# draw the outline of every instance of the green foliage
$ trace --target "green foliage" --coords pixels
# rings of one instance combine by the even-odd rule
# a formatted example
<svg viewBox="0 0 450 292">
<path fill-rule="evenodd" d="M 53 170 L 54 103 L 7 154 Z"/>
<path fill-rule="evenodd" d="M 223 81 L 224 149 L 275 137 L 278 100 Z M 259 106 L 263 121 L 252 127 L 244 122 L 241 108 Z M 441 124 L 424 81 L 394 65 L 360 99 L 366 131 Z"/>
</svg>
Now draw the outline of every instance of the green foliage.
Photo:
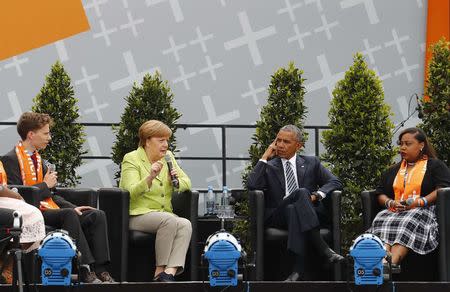
<svg viewBox="0 0 450 292">
<path fill-rule="evenodd" d="M 138 131 L 140 126 L 145 122 L 149 120 L 159 120 L 165 123 L 173 132 L 173 134 L 169 142 L 169 149 L 173 152 L 176 148 L 176 140 L 175 136 L 176 128 L 176 122 L 182 116 L 172 105 L 173 99 L 173 95 L 167 81 L 163 80 L 161 74 L 157 71 L 154 75 L 146 74 L 143 79 L 141 85 L 134 84 L 129 94 L 125 99 L 127 104 L 121 117 L 120 123 L 117 127 L 113 127 L 113 130 L 116 134 L 116 140 L 112 148 L 112 159 L 116 164 L 120 165 L 125 154 L 134 150 L 138 147 L 139 140 Z M 120 178 L 120 169 L 115 176 L 116 179 Z"/>
<path fill-rule="evenodd" d="M 432 58 L 428 66 L 427 86 L 425 93 L 430 98 L 422 102 L 424 111 L 423 123 L 419 126 L 426 132 L 437 152 L 439 158 L 445 162 L 450 167 L 450 43 L 444 39 L 442 39 L 432 46 Z"/>
<path fill-rule="evenodd" d="M 292 124 L 303 130 L 304 126 L 304 121 L 307 110 L 304 104 L 304 96 L 306 92 L 304 81 L 302 77 L 303 71 L 297 68 L 290 62 L 287 68 L 281 68 L 276 71 L 272 77 L 268 91 L 269 95 L 267 104 L 261 109 L 260 120 L 256 122 L 256 131 L 252 138 L 253 142 L 249 149 L 250 161 L 243 174 L 243 184 L 246 188 L 247 177 L 267 148 L 274 140 L 280 128 L 285 125 Z M 248 231 L 248 222 L 243 222 L 234 227 L 234 233 L 238 235 L 245 244 L 247 250 L 249 250 Z M 239 202 L 236 208 L 239 215 L 248 216 L 248 201 Z M 304 133 L 304 142 L 308 136 Z"/>
<path fill-rule="evenodd" d="M 33 100 L 34 104 L 32 108 L 34 112 L 50 114 L 54 121 L 54 125 L 51 130 L 52 140 L 48 147 L 41 153 L 43 158 L 55 164 L 58 175 L 58 181 L 62 186 L 75 187 L 79 182 L 80 178 L 75 171 L 82 163 L 81 156 L 87 152 L 82 148 L 85 141 L 84 127 L 77 122 L 79 116 L 77 103 L 78 99 L 74 96 L 74 92 L 70 77 L 66 72 L 62 64 L 58 61 L 52 66 L 50 74 L 46 76 L 46 81 L 40 92 Z"/>
<path fill-rule="evenodd" d="M 345 78 L 339 81 L 334 90 L 329 113 L 330 129 L 323 132 L 323 137 L 322 141 L 326 151 L 322 158 L 328 163 L 331 171 L 340 178 L 344 186 L 342 202 L 342 226 L 344 248 L 348 248 L 355 236 L 362 231 L 360 194 L 362 190 L 373 189 L 376 185 L 381 174 L 391 164 L 396 151 L 391 148 L 393 124 L 390 119 L 391 113 L 390 108 L 384 101 L 384 94 L 381 82 L 374 72 L 368 68 L 361 53 L 357 53 L 354 57 L 354 63 L 345 74 Z"/>
</svg>

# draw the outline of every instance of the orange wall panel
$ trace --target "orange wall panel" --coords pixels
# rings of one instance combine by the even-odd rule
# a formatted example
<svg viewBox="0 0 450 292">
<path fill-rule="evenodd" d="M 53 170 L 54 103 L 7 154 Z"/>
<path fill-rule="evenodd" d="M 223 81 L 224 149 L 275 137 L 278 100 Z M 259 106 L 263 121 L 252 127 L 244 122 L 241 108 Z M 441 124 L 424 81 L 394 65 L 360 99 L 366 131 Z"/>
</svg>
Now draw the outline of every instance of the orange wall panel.
<svg viewBox="0 0 450 292">
<path fill-rule="evenodd" d="M 431 50 L 430 46 L 438 41 L 444 36 L 449 41 L 450 31 L 450 0 L 428 0 L 427 29 L 426 43 L 425 66 L 425 79 L 424 77 L 425 83 L 427 78 L 428 70 L 428 63 L 431 58 Z"/>
<path fill-rule="evenodd" d="M 81 0 L 6 0 L 0 2 L 0 60 L 2 60 L 27 51 L 36 48 L 46 45 L 90 29 L 89 25 Z"/>
</svg>

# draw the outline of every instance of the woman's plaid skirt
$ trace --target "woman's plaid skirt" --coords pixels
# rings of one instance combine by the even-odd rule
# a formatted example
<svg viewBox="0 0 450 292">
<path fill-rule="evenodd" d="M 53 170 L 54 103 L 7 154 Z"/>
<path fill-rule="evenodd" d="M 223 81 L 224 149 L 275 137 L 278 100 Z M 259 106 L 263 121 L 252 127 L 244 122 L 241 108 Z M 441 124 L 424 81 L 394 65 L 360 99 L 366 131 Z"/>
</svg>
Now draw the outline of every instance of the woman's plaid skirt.
<svg viewBox="0 0 450 292">
<path fill-rule="evenodd" d="M 405 246 L 419 254 L 427 254 L 434 250 L 438 245 L 439 236 L 438 231 L 438 225 L 435 213 L 435 206 L 429 206 L 431 207 L 417 208 L 396 213 L 388 210 L 383 210 L 377 214 L 368 232 L 372 233 L 379 237 L 385 243 L 390 245 L 399 244 Z"/>
</svg>

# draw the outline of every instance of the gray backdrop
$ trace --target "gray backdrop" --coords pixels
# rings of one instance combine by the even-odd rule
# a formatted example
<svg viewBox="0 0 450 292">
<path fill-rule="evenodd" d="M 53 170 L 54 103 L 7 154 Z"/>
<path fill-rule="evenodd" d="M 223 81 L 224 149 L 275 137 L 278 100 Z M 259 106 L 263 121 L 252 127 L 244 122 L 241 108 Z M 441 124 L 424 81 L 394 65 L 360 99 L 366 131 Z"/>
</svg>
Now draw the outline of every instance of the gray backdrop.
<svg viewBox="0 0 450 292">
<path fill-rule="evenodd" d="M 124 98 L 135 81 L 140 82 L 143 74 L 158 69 L 169 82 L 175 96 L 175 105 L 183 115 L 179 123 L 254 124 L 267 97 L 266 89 L 275 70 L 291 61 L 303 70 L 307 86 L 308 125 L 328 125 L 327 113 L 333 87 L 351 64 L 354 52 L 363 51 L 370 67 L 376 70 L 384 81 L 385 96 L 394 113 L 393 119 L 396 124 L 408 115 L 408 99 L 414 93 L 423 94 L 423 81 L 426 20 L 426 0 L 272 0 L 266 1 L 250 0 L 82 0 L 91 26 L 90 31 L 0 62 L 0 98 L 4 105 L 0 110 L 1 121 L 16 121 L 21 113 L 30 109 L 33 97 L 38 93 L 51 66 L 57 60 L 62 61 L 74 84 L 83 122 L 118 122 L 124 107 Z M 180 156 L 221 156 L 221 130 L 192 129 L 176 131 Z M 204 188 L 209 184 L 217 188 L 221 187 L 222 175 L 221 161 L 202 161 L 180 160 L 182 166 L 190 176 L 195 188 Z M 87 160 L 78 170 L 84 186 L 114 186 L 113 175 L 117 167 L 109 160 Z M 114 136 L 109 127 L 88 127 L 86 148 L 90 155 L 110 155 Z M 228 129 L 227 155 L 237 157 L 246 157 L 253 129 Z M 15 127 L 0 126 L 0 153 L 6 153 L 18 139 Z M 231 160 L 226 174 L 229 187 L 241 187 L 240 175 L 246 163 Z M 307 154 L 315 153 L 311 134 L 305 150 Z M 406 125 L 415 125 L 419 119 L 413 118 Z"/>
</svg>

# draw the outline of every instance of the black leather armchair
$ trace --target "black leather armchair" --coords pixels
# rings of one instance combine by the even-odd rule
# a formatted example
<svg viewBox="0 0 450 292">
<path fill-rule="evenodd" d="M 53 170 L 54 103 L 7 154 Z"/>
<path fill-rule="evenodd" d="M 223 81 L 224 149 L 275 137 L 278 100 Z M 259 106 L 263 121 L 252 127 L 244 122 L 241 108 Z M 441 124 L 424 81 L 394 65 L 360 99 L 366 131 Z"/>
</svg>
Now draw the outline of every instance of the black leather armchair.
<svg viewBox="0 0 450 292">
<path fill-rule="evenodd" d="M 439 235 L 440 239 L 438 248 L 431 253 L 425 256 L 410 252 L 403 261 L 401 265 L 402 271 L 398 276 L 398 280 L 435 281 L 450 281 L 450 188 L 438 189 L 436 202 L 437 212 L 437 218 L 439 226 Z M 375 216 L 382 208 L 378 203 L 374 190 L 362 192 L 361 196 L 363 211 L 363 220 L 364 230 L 369 229 Z"/>
<path fill-rule="evenodd" d="M 153 277 L 155 256 L 154 252 L 155 234 L 129 230 L 129 192 L 118 188 L 101 188 L 99 191 L 99 208 L 106 213 L 108 221 L 108 228 L 110 243 L 112 268 L 110 272 L 114 278 L 120 281 L 134 281 L 138 282 L 147 281 L 151 281 Z M 198 276 L 198 265 L 199 253 L 197 243 L 198 194 L 199 193 L 195 191 L 189 191 L 181 193 L 174 193 L 172 197 L 172 204 L 174 213 L 181 217 L 189 219 L 192 225 L 192 234 L 190 246 L 187 257 L 187 263 L 185 269 L 190 272 L 190 280 L 197 280 Z M 181 275 L 186 277 L 187 273 Z"/>
<path fill-rule="evenodd" d="M 63 188 L 57 187 L 54 192 L 68 201 L 78 206 L 90 206 L 96 208 L 97 204 L 98 195 L 96 190 L 89 188 Z M 39 195 L 39 188 L 34 186 L 13 185 L 9 185 L 8 188 L 17 188 L 18 191 L 27 203 L 33 205 L 38 208 L 40 204 Z M 27 267 L 27 274 L 31 276 L 27 279 L 32 283 L 37 282 L 40 276 L 40 272 L 35 259 L 32 252 L 31 254 L 25 256 L 24 259 L 25 267 Z M 46 225 L 46 232 L 52 231 L 56 229 L 51 226 Z"/>
<path fill-rule="evenodd" d="M 279 266 L 288 268 L 286 264 L 289 260 L 286 253 L 287 235 L 287 231 L 274 228 L 264 228 L 264 195 L 263 191 L 257 190 L 249 192 L 250 227 L 252 250 L 254 251 L 255 273 L 254 278 L 258 281 L 269 279 L 272 275 L 267 276 L 267 267 L 270 266 L 279 269 Z M 341 233 L 340 228 L 341 206 L 341 191 L 334 191 L 331 195 L 322 201 L 331 213 L 331 224 L 330 228 L 321 228 L 320 233 L 333 250 L 340 254 L 341 250 Z M 265 261 L 276 253 L 275 258 L 279 258 L 278 251 L 284 259 L 281 259 L 281 265 L 275 265 L 272 263 L 268 266 Z M 333 274 L 334 280 L 340 280 L 341 276 L 341 268 L 339 264 L 335 264 Z M 308 267 L 310 262 L 313 264 L 318 261 L 308 261 Z M 267 246 L 271 247 L 269 251 Z M 321 269 L 324 267 L 315 267 Z M 292 271 L 288 271 L 288 274 Z"/>
<path fill-rule="evenodd" d="M 97 207 L 98 195 L 96 190 L 89 188 L 72 188 L 58 187 L 54 190 L 56 194 L 62 197 L 66 200 L 78 206 L 90 206 L 95 208 Z M 40 202 L 38 193 L 39 189 L 34 186 L 12 185 L 8 185 L 10 189 L 17 188 L 19 193 L 20 193 L 26 202 L 39 208 L 39 202 Z"/>
</svg>

